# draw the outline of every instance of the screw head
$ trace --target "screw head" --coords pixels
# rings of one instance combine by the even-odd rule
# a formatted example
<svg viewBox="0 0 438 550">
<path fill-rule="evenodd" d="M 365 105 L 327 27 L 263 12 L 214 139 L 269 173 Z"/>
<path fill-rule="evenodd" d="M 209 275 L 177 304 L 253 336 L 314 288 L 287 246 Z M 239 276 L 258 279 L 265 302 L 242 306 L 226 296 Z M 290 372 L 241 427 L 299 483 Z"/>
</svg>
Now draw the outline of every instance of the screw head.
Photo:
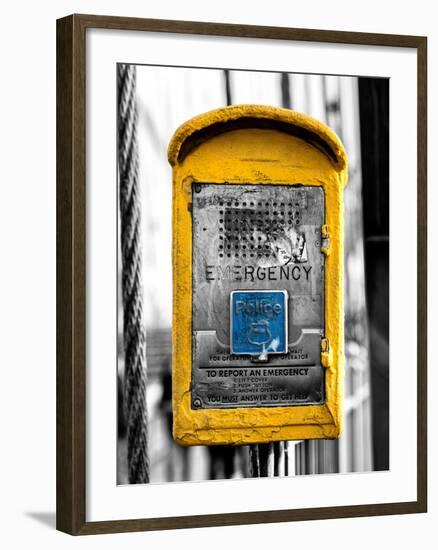
<svg viewBox="0 0 438 550">
<path fill-rule="evenodd" d="M 200 398 L 194 398 L 192 402 L 192 404 L 194 408 L 198 408 L 201 407 L 202 403 Z"/>
</svg>

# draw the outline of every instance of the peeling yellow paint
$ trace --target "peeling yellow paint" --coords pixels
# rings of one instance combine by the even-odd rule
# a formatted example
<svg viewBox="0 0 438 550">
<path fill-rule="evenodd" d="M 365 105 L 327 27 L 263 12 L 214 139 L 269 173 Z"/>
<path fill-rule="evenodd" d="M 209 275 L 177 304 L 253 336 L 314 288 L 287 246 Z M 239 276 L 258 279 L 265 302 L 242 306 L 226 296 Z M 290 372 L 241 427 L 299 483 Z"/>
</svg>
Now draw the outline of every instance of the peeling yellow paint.
<svg viewBox="0 0 438 550">
<path fill-rule="evenodd" d="M 322 123 L 306 115 L 289 110 L 257 105 L 238 105 L 205 113 L 183 124 L 175 133 L 169 145 L 168 157 L 173 169 L 173 387 L 174 439 L 182 445 L 246 444 L 270 441 L 330 438 L 339 437 L 342 427 L 343 381 L 343 189 L 347 181 L 347 159 L 343 146 L 335 133 Z M 192 308 L 192 248 L 191 187 L 196 182 L 263 185 L 268 184 L 297 184 L 322 186 L 325 195 L 326 223 L 322 231 L 322 238 L 326 238 L 330 227 L 329 248 L 321 248 L 326 255 L 325 270 L 325 335 L 331 347 L 321 351 L 321 362 L 326 368 L 326 401 L 324 405 L 228 409 L 191 410 L 190 391 L 192 360 L 191 312 Z"/>
</svg>

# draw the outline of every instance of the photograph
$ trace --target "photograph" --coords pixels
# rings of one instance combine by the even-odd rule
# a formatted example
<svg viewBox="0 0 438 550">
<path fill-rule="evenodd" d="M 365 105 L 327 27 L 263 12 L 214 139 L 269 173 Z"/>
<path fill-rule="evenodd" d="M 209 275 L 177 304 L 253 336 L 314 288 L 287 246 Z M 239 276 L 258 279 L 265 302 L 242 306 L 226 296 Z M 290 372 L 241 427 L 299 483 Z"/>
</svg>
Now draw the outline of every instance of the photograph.
<svg viewBox="0 0 438 550">
<path fill-rule="evenodd" d="M 117 234 L 112 235 L 117 244 L 117 387 L 117 485 L 219 480 L 312 475 L 390 471 L 389 434 L 389 224 L 389 140 L 390 78 L 353 75 L 318 74 L 117 63 L 114 76 L 117 81 Z M 331 424 L 315 416 L 325 405 L 332 415 Z"/>
</svg>

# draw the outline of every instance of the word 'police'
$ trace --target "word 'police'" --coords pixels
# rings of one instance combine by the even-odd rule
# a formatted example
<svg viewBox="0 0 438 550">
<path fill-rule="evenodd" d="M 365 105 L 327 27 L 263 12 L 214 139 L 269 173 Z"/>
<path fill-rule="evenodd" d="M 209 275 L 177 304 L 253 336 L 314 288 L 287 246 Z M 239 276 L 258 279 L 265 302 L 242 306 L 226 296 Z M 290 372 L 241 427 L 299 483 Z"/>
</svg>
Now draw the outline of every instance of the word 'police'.
<svg viewBox="0 0 438 550">
<path fill-rule="evenodd" d="M 272 304 L 270 301 L 263 299 L 257 299 L 253 300 L 237 300 L 235 305 L 236 309 L 236 314 L 240 314 L 243 313 L 244 315 L 251 316 L 262 315 L 268 317 L 277 316 L 282 310 L 281 304 L 277 303 Z"/>
</svg>

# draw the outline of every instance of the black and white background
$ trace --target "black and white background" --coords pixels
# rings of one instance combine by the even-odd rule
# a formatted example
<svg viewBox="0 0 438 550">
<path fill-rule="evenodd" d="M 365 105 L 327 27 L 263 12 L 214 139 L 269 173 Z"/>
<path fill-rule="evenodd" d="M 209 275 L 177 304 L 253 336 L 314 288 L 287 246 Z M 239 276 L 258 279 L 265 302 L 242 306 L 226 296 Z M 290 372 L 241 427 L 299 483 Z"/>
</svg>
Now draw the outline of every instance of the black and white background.
<svg viewBox="0 0 438 550">
<path fill-rule="evenodd" d="M 122 247 L 119 256 L 119 335 L 118 390 L 119 396 L 118 483 L 192 481 L 250 477 L 249 447 L 222 446 L 183 448 L 173 442 L 171 433 L 172 417 L 171 395 L 172 269 L 171 258 L 172 236 L 172 175 L 167 159 L 167 146 L 176 128 L 191 117 L 222 106 L 245 103 L 273 105 L 301 111 L 328 124 L 342 139 L 349 161 L 349 181 L 345 191 L 345 281 L 344 285 L 345 317 L 345 430 L 339 441 L 281 442 L 260 447 L 265 476 L 360 472 L 389 469 L 389 79 L 346 76 L 137 65 L 128 67 L 119 66 L 120 119 L 119 146 L 121 172 L 125 163 L 126 136 L 132 137 L 131 126 L 134 118 L 127 122 L 124 113 L 131 113 L 133 107 L 126 108 L 126 102 L 135 85 L 136 129 L 139 168 L 137 181 L 138 193 L 131 193 L 141 215 L 136 252 L 126 253 L 125 265 L 130 279 L 133 268 L 130 257 L 137 261 L 139 250 L 143 301 L 143 321 L 146 335 L 145 358 L 147 409 L 147 428 L 135 444 L 132 434 L 137 433 L 138 419 L 130 416 L 129 407 L 138 411 L 137 401 L 130 405 L 126 400 L 127 390 L 139 381 L 138 374 L 126 381 L 125 350 L 133 347 L 133 341 L 124 346 L 123 330 L 125 319 L 122 278 L 125 242 L 123 220 L 130 202 L 124 196 L 125 187 L 121 188 L 120 222 Z M 148 461 L 148 472 L 141 473 L 138 463 Z M 139 310 L 130 297 L 127 304 L 134 311 Z M 147 456 L 138 457 L 145 449 L 147 439 Z M 130 239 L 133 231 L 130 225 L 127 232 Z"/>
</svg>

